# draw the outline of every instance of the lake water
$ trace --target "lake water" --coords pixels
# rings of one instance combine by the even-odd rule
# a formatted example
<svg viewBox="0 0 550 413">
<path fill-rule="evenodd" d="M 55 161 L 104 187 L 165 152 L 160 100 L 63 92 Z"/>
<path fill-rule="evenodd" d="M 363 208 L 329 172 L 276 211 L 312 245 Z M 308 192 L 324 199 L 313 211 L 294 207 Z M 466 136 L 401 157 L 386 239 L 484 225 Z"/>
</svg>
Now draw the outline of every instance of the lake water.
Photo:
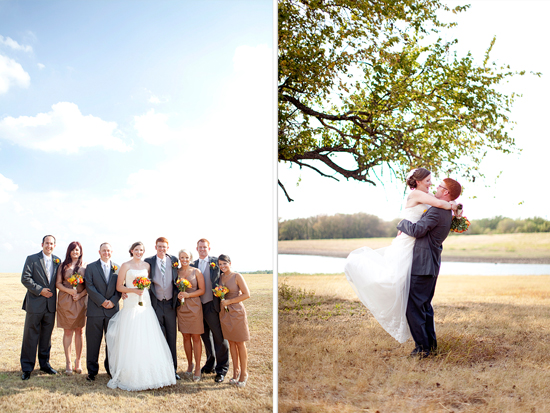
<svg viewBox="0 0 550 413">
<path fill-rule="evenodd" d="M 442 262 L 440 275 L 485 275 L 489 276 L 494 275 L 550 275 L 550 264 L 528 264 L 488 263 L 460 262 Z M 300 255 L 280 254 L 278 257 L 278 273 L 302 273 L 306 274 L 321 273 L 326 273 L 331 274 L 344 272 L 345 258 L 315 256 L 313 255 Z"/>
</svg>

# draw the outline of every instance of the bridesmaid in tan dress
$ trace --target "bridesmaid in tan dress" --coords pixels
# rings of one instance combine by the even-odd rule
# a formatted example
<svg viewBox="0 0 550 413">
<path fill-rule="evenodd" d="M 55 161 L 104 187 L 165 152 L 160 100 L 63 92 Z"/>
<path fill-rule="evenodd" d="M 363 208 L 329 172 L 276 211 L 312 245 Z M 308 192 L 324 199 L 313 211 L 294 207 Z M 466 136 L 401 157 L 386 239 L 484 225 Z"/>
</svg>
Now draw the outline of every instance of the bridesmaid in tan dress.
<svg viewBox="0 0 550 413">
<path fill-rule="evenodd" d="M 192 253 L 186 249 L 182 249 L 178 254 L 181 267 L 178 271 L 178 278 L 187 280 L 193 285 L 184 292 L 179 292 L 178 297 L 177 317 L 178 319 L 178 329 L 182 333 L 184 342 L 184 347 L 188 364 L 188 368 L 184 375 L 188 376 L 193 375 L 193 381 L 198 382 L 201 377 L 200 364 L 202 348 L 201 340 L 201 336 L 204 332 L 202 305 L 200 297 L 205 291 L 205 286 L 203 274 L 197 268 L 189 267 L 192 260 Z M 192 362 L 194 353 L 195 363 Z M 181 299 L 185 302 L 181 305 Z"/>
<path fill-rule="evenodd" d="M 233 377 L 229 382 L 240 387 L 245 387 L 248 378 L 247 367 L 247 351 L 245 342 L 250 340 L 246 311 L 242 302 L 250 297 L 250 293 L 247 285 L 242 275 L 231 271 L 231 262 L 229 256 L 221 254 L 218 258 L 218 264 L 221 272 L 219 284 L 227 287 L 229 291 L 220 303 L 220 321 L 224 338 L 228 339 L 233 366 Z M 224 310 L 226 306 L 229 311 Z"/>
<path fill-rule="evenodd" d="M 66 374 L 70 376 L 73 372 L 71 361 L 71 350 L 73 333 L 75 336 L 75 348 L 76 354 L 75 367 L 74 371 L 79 374 L 82 373 L 81 362 L 83 335 L 83 329 L 86 322 L 87 292 L 84 283 L 78 285 L 76 291 L 73 287 L 67 280 L 74 274 L 77 273 L 84 277 L 86 265 L 82 260 L 83 253 L 81 243 L 74 241 L 68 245 L 65 261 L 58 268 L 56 282 L 56 286 L 59 291 L 57 307 L 57 328 L 64 328 L 63 344 L 66 360 Z"/>
</svg>

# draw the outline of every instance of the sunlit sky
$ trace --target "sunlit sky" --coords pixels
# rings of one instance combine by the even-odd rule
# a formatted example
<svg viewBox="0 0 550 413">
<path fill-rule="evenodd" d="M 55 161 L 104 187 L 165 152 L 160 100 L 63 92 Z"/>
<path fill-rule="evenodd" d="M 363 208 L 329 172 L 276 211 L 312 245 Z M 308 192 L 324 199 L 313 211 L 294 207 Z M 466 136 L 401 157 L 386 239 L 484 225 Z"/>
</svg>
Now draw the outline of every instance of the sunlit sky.
<svg viewBox="0 0 550 413">
<path fill-rule="evenodd" d="M 108 241 L 113 245 L 115 262 L 129 260 L 128 247 L 137 240 L 145 242 L 146 256 L 153 255 L 155 238 L 165 236 L 170 242 L 169 253 L 176 254 L 181 247 L 195 251 L 196 241 L 203 236 L 212 242 L 211 255 L 229 254 L 235 270 L 249 271 L 273 269 L 273 138 L 273 8 L 271 0 L 104 1 L 98 2 L 0 0 L 0 250 L 1 272 L 20 272 L 26 256 L 39 251 L 43 234 L 54 234 L 57 238 L 56 255 L 64 257 L 68 243 L 75 240 L 82 242 L 85 262 L 98 260 L 99 243 Z"/>
<path fill-rule="evenodd" d="M 462 57 L 470 50 L 480 65 L 492 39 L 496 34 L 496 43 L 491 54 L 491 60 L 501 64 L 509 64 L 512 70 L 524 70 L 544 73 L 542 77 L 528 75 L 515 77 L 501 89 L 523 94 L 514 104 L 510 117 L 516 124 L 512 134 L 521 153 L 506 155 L 494 152 L 489 154 L 480 166 L 487 179 L 475 183 L 463 182 L 464 190 L 460 199 L 465 205 L 465 214 L 471 220 L 501 215 L 513 218 L 525 218 L 537 216 L 550 219 L 548 203 L 550 199 L 546 185 L 550 148 L 550 131 L 547 125 L 548 98 L 550 90 L 550 58 L 547 52 L 548 34 L 547 18 L 550 14 L 550 1 L 481 1 L 472 1 L 469 10 L 458 15 L 450 15 L 444 20 L 458 22 L 458 26 L 441 33 L 446 40 L 458 39 L 457 51 Z M 404 183 L 391 178 L 388 170 L 384 171 L 383 182 L 375 187 L 368 184 L 342 180 L 338 182 L 320 176 L 314 171 L 279 165 L 279 177 L 295 202 L 288 203 L 282 191 L 278 190 L 278 216 L 283 219 L 314 216 L 320 214 L 352 213 L 363 212 L 376 215 L 385 220 L 390 220 L 399 217 L 406 193 Z M 460 173 L 450 176 L 461 182 Z M 432 180 L 437 183 L 445 176 L 439 176 Z M 453 1 L 453 5 L 466 3 Z"/>
</svg>

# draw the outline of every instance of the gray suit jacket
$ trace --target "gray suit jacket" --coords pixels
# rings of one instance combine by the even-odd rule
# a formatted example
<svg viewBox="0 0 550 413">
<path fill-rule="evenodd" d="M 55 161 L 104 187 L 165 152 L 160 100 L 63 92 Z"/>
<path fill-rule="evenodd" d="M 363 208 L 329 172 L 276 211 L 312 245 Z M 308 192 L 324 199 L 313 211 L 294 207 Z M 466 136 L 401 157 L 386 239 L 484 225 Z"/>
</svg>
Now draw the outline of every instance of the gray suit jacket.
<svg viewBox="0 0 550 413">
<path fill-rule="evenodd" d="M 121 297 L 121 293 L 116 290 L 118 274 L 118 269 L 113 272 L 113 266 L 119 266 L 111 261 L 111 268 L 108 284 L 102 268 L 101 259 L 87 265 L 85 272 L 85 280 L 87 292 L 89 297 L 87 309 L 87 317 L 112 317 L 115 313 L 119 311 L 119 301 Z M 115 306 L 110 309 L 106 309 L 100 305 L 106 300 L 111 301 Z"/>
<path fill-rule="evenodd" d="M 218 265 L 218 261 L 217 257 L 208 256 L 208 265 L 215 264 L 214 268 L 210 267 L 210 277 L 213 289 L 219 285 L 220 274 L 220 270 Z M 217 296 L 213 296 L 213 303 L 215 311 L 220 312 L 220 300 Z M 192 267 L 199 268 L 199 258 L 191 264 Z"/>
<path fill-rule="evenodd" d="M 40 314 L 47 311 L 52 312 L 56 312 L 56 289 L 55 289 L 57 270 L 61 262 L 57 256 L 52 255 L 53 271 L 49 283 L 47 279 L 45 265 L 42 252 L 28 256 L 23 269 L 21 279 L 22 284 L 28 289 L 22 307 L 27 313 Z M 43 288 L 49 288 L 53 295 L 49 298 L 39 295 Z M 58 263 L 55 262 L 57 259 Z"/>
<path fill-rule="evenodd" d="M 403 220 L 398 224 L 397 229 L 408 235 L 416 238 L 413 255 L 411 274 L 416 275 L 425 275 L 435 277 L 439 274 L 441 260 L 442 244 L 449 234 L 452 218 L 452 211 L 431 207 L 422 216 L 418 222 L 414 224 L 407 220 Z"/>
<path fill-rule="evenodd" d="M 167 254 L 165 255 L 170 258 L 172 270 L 172 277 L 173 281 L 172 286 L 172 301 L 173 299 L 172 307 L 175 308 L 177 304 L 177 296 L 179 292 L 175 283 L 177 279 L 178 269 L 177 267 L 174 267 L 174 263 L 178 262 L 177 258 Z M 150 277 L 151 281 L 153 280 L 156 275 L 157 269 L 157 256 L 155 255 L 144 260 L 144 261 L 150 264 Z M 151 282 L 150 291 L 151 304 L 154 309 L 156 309 L 158 299 L 156 295 L 155 284 Z"/>
</svg>

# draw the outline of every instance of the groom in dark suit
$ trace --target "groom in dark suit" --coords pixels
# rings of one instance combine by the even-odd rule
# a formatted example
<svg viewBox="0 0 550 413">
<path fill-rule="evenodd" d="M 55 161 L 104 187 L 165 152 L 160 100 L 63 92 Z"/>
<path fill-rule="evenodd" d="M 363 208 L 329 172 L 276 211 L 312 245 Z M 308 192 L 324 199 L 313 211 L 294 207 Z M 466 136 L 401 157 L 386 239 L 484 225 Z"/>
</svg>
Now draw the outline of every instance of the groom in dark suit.
<svg viewBox="0 0 550 413">
<path fill-rule="evenodd" d="M 198 241 L 197 246 L 199 258 L 193 262 L 192 266 L 197 268 L 203 273 L 205 284 L 205 293 L 200 297 L 203 311 L 204 328 L 204 332 L 201 337 L 205 346 L 205 351 L 207 360 L 201 371 L 202 374 L 216 372 L 215 382 L 223 382 L 229 367 L 229 348 L 227 340 L 224 339 L 219 318 L 220 308 L 220 299 L 214 296 L 212 290 L 219 284 L 220 274 L 217 257 L 208 256 L 210 249 L 210 245 L 209 241 L 203 238 Z"/>
<path fill-rule="evenodd" d="M 414 224 L 407 220 L 403 220 L 398 224 L 397 229 L 416 239 L 413 254 L 410 287 L 406 315 L 412 336 L 416 345 L 410 356 L 428 357 L 437 348 L 437 343 L 434 322 L 434 312 L 431 303 L 435 290 L 436 283 L 440 268 L 441 260 L 442 244 L 448 235 L 451 227 L 452 217 L 452 210 L 444 210 L 436 207 L 432 207 Z M 438 186 L 435 197 L 449 202 L 456 199 L 461 194 L 461 185 L 453 179 L 447 178 Z"/>
<path fill-rule="evenodd" d="M 54 326 L 56 306 L 56 293 L 55 286 L 57 269 L 61 261 L 58 257 L 52 254 L 56 244 L 55 236 L 47 235 L 42 240 L 42 251 L 27 257 L 22 273 L 21 282 L 28 289 L 22 307 L 26 313 L 20 361 L 23 373 L 22 380 L 28 380 L 35 366 L 37 350 L 40 369 L 49 374 L 57 374 L 57 371 L 52 368 L 49 363 L 51 344 L 51 337 Z"/>
<path fill-rule="evenodd" d="M 102 243 L 99 248 L 100 259 L 88 265 L 85 271 L 85 283 L 89 298 L 88 302 L 87 311 L 86 331 L 87 359 L 88 381 L 94 381 L 99 369 L 98 359 L 103 337 L 106 333 L 110 319 L 119 311 L 119 301 L 121 297 L 121 293 L 116 290 L 118 274 L 118 266 L 111 261 L 112 250 L 109 243 Z M 108 359 L 108 350 L 106 346 L 104 366 L 106 371 L 110 375 Z"/>
<path fill-rule="evenodd" d="M 175 376 L 177 380 L 181 380 L 179 376 L 176 372 L 177 366 L 177 324 L 176 326 L 177 315 L 176 310 L 178 290 L 176 286 L 178 259 L 167 254 L 169 246 L 168 240 L 164 237 L 159 237 L 156 241 L 155 247 L 157 254 L 144 260 L 150 265 L 150 277 L 151 281 L 150 292 L 151 304 L 157 316 L 158 320 L 171 352 L 173 360 Z"/>
</svg>

